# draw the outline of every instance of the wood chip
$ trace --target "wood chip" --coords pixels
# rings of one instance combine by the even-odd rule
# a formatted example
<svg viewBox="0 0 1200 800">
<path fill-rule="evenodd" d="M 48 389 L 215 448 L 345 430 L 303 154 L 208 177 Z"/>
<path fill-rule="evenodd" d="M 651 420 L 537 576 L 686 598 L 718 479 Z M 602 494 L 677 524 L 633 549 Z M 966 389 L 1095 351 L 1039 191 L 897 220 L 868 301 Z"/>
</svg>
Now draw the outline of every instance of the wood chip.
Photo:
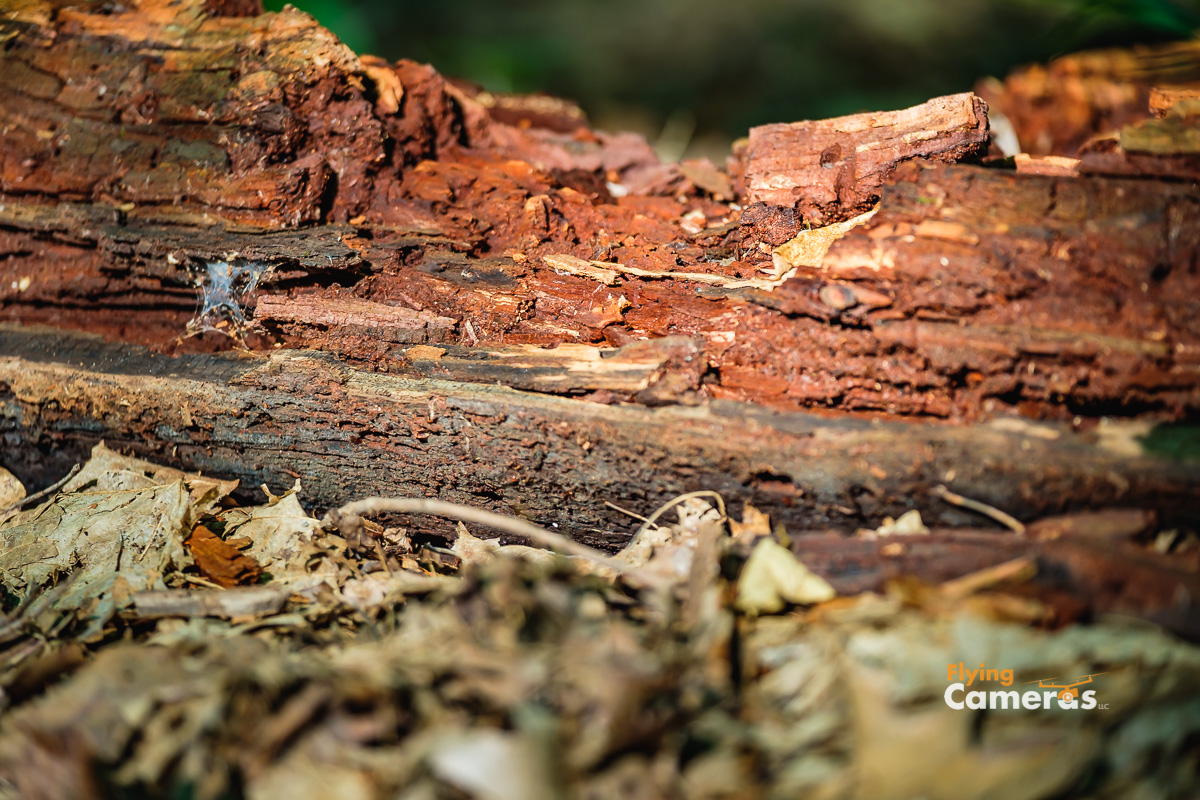
<svg viewBox="0 0 1200 800">
<path fill-rule="evenodd" d="M 918 156 L 953 162 L 978 153 L 987 145 L 988 129 L 986 104 L 970 92 L 935 98 L 923 104 L 902 111 L 867 113 L 825 120 L 766 125 L 751 129 L 745 160 L 744 178 L 749 202 L 758 202 L 798 208 L 807 220 L 820 224 L 835 222 L 862 212 L 877 201 L 884 180 L 898 162 Z"/>
<path fill-rule="evenodd" d="M 255 311 L 255 320 L 323 327 L 377 337 L 389 342 L 419 344 L 451 342 L 454 338 L 456 320 L 426 312 L 348 297 L 329 298 L 302 295 L 297 297 L 269 295 L 259 298 Z"/>
</svg>

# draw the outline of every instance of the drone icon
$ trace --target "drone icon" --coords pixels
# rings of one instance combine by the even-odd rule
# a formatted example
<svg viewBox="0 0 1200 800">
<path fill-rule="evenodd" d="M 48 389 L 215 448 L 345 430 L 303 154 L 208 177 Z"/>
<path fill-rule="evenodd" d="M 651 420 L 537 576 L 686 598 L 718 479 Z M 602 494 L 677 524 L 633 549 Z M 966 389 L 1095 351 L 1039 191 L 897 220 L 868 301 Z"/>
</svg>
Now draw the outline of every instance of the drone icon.
<svg viewBox="0 0 1200 800">
<path fill-rule="evenodd" d="M 1070 680 L 1058 683 L 1052 683 L 1061 679 L 1052 678 L 1026 682 L 1026 685 L 1036 683 L 1042 688 L 1051 689 L 1060 689 L 1058 696 L 1060 701 L 1066 703 L 1074 701 L 1078 695 L 1077 687 L 1091 683 L 1094 677 L 1109 673 L 1096 673 L 1077 677 Z"/>
</svg>

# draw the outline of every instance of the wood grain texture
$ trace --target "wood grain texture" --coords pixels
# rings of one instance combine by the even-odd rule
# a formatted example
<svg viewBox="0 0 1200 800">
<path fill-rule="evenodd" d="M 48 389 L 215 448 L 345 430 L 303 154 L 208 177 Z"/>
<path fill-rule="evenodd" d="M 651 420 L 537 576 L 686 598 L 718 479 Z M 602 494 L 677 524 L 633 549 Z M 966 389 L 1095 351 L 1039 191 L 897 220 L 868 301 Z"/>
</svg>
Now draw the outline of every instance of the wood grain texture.
<svg viewBox="0 0 1200 800">
<path fill-rule="evenodd" d="M 935 98 L 920 105 L 894 112 L 873 112 L 825 120 L 772 124 L 752 128 L 744 158 L 744 180 L 749 201 L 797 208 L 808 223 L 818 227 L 861 214 L 877 201 L 884 181 L 899 162 L 919 157 L 955 162 L 982 153 L 988 140 L 987 106 L 980 98 L 967 93 Z"/>
<path fill-rule="evenodd" d="M 485 385 L 401 378 L 355 370 L 324 353 L 287 351 L 262 356 L 198 355 L 174 359 L 89 337 L 1 326 L 0 348 L 0 430 L 19 478 L 46 480 L 98 440 L 170 464 L 242 480 L 247 491 L 263 482 L 278 490 L 301 478 L 306 499 L 320 509 L 376 494 L 438 498 L 526 516 L 589 543 L 612 547 L 626 541 L 631 521 L 604 505 L 607 500 L 644 515 L 677 493 L 700 489 L 718 490 L 734 508 L 749 501 L 795 531 L 877 525 L 882 517 L 918 507 L 931 523 L 966 523 L 973 519 L 930 494 L 939 482 L 1027 519 L 1064 509 L 1136 506 L 1155 510 L 1168 521 L 1200 512 L 1200 465 L 1128 452 L 1130 441 L 1110 431 L 1073 432 L 1066 426 L 1021 423 L 962 426 L 882 422 L 773 412 L 736 403 L 714 402 L 698 407 L 609 406 Z M 412 520 L 417 529 L 437 529 L 438 522 Z"/>
<path fill-rule="evenodd" d="M 256 265 L 263 279 L 236 310 L 260 326 L 243 340 L 257 350 L 316 348 L 336 354 L 360 370 L 484 382 L 572 395 L 609 391 L 604 400 L 670 403 L 733 400 L 785 412 L 815 409 L 962 420 L 1015 413 L 1062 421 L 1116 414 L 1180 420 L 1200 410 L 1199 315 L 1200 190 L 1190 181 L 1033 174 L 935 162 L 974 154 L 986 134 L 979 99 L 961 94 L 908 110 L 757 131 L 763 176 L 810 171 L 830 215 L 848 213 L 882 195 L 876 215 L 783 283 L 775 260 L 806 223 L 796 204 L 730 203 L 733 188 L 711 164 L 663 165 L 639 137 L 597 133 L 569 102 L 496 96 L 462 88 L 423 65 L 356 56 L 300 11 L 246 15 L 252 4 L 145 0 L 123 5 L 22 0 L 3 22 L 0 80 L 14 99 L 0 109 L 0 320 L 86 331 L 176 354 L 240 346 L 216 334 L 186 338 L 213 263 Z M 652 352 L 631 371 L 595 368 L 613 350 L 675 337 L 689 342 L 689 360 Z M 535 360 L 526 348 L 594 348 L 565 362 Z M 409 359 L 402 348 L 423 344 L 447 348 L 445 356 Z"/>
</svg>

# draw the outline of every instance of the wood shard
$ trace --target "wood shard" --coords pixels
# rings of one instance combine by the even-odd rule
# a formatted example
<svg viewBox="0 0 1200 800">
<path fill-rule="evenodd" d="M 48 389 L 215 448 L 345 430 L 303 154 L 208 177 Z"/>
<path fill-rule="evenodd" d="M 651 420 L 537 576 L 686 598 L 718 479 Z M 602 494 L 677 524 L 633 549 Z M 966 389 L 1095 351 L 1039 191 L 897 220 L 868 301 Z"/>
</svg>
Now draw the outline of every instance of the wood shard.
<svg viewBox="0 0 1200 800">
<path fill-rule="evenodd" d="M 1200 127 L 1191 118 L 1177 115 L 1169 115 L 1162 119 L 1151 119 L 1123 128 L 1119 138 L 1120 147 L 1127 152 L 1145 153 L 1157 155 L 1200 154 Z"/>
<path fill-rule="evenodd" d="M 612 268 L 617 265 L 589 261 L 565 254 L 550 254 L 543 257 L 543 262 L 552 269 L 565 273 L 595 280 L 605 285 L 612 286 L 618 282 L 619 272 Z"/>
<path fill-rule="evenodd" d="M 848 231 L 870 219 L 879 210 L 877 206 L 868 212 L 844 221 L 802 232 L 773 251 L 776 273 L 781 274 L 789 267 L 802 267 L 819 268 L 826 254 L 834 242 L 843 237 Z"/>
<path fill-rule="evenodd" d="M 350 333 L 377 337 L 389 342 L 415 344 L 445 343 L 453 340 L 457 323 L 453 319 L 402 307 L 347 297 L 332 298 L 305 296 L 290 297 L 274 295 L 260 298 L 255 309 L 255 320 L 261 322 L 290 323 L 298 325 L 336 329 Z"/>
<path fill-rule="evenodd" d="M 1149 110 L 1153 116 L 1160 119 L 1169 115 L 1190 116 L 1200 115 L 1200 87 L 1170 86 L 1172 87 L 1156 87 L 1151 90 L 1149 100 Z"/>
<path fill-rule="evenodd" d="M 155 590 L 139 592 L 133 595 L 132 600 L 137 615 L 142 618 L 181 617 L 212 617 L 231 618 L 269 615 L 280 610 L 289 593 L 288 587 L 279 585 L 249 586 L 220 590 Z"/>
<path fill-rule="evenodd" d="M 471 347 L 439 348 L 415 346 L 402 352 L 406 360 L 419 376 L 469 382 L 498 384 L 520 389 L 559 394 L 600 391 L 604 390 L 633 394 L 647 389 L 669 370 L 685 375 L 689 388 L 695 389 L 707 364 L 700 343 L 687 337 L 676 336 L 634 342 L 614 350 L 579 344 L 565 344 L 552 348 L 517 346 L 498 348 Z"/>
<path fill-rule="evenodd" d="M 1073 177 L 1078 176 L 1080 163 L 1079 159 L 1057 156 L 1044 156 L 1038 157 L 1023 153 L 1016 155 L 1013 160 L 1016 171 L 1020 174 L 1028 174 Z"/>
<path fill-rule="evenodd" d="M 751 130 L 745 160 L 744 179 L 748 201 L 795 207 L 801 211 L 807 221 L 822 224 L 843 220 L 868 209 L 878 199 L 883 182 L 898 162 L 919 156 L 950 162 L 980 154 L 988 141 L 987 106 L 981 99 L 969 93 L 936 98 L 902 111 L 862 114 L 826 120 L 760 126 Z"/>
<path fill-rule="evenodd" d="M 567 255 L 557 254 L 544 256 L 543 261 L 557 271 L 592 279 L 611 286 L 617 282 L 619 274 L 655 280 L 672 280 L 705 284 L 727 288 L 754 288 L 771 289 L 780 282 L 776 279 L 745 279 L 710 273 L 688 272 L 680 272 L 665 270 L 651 270 L 615 263 L 588 261 Z"/>
</svg>

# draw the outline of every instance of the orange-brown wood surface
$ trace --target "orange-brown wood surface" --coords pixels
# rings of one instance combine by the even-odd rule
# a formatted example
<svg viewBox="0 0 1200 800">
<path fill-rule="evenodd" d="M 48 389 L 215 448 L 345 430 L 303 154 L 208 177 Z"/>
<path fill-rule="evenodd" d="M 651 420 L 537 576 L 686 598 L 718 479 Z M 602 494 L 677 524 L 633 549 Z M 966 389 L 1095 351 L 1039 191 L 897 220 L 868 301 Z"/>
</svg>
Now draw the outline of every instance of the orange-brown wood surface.
<svg viewBox="0 0 1200 800">
<path fill-rule="evenodd" d="M 426 65 L 355 55 L 302 11 L 263 14 L 251 3 L 147 0 L 127 5 L 22 0 L 0 22 L 0 61 L 0 320 L 41 329 L 6 328 L 0 371 L 3 429 L 19 467 L 37 472 L 42 454 L 74 452 L 103 435 L 168 460 L 257 480 L 301 474 L 322 502 L 417 485 L 495 507 L 531 507 L 541 519 L 583 519 L 576 534 L 604 542 L 617 517 L 582 506 L 605 498 L 648 508 L 674 491 L 718 485 L 732 498 L 750 500 L 797 524 L 851 526 L 915 505 L 961 523 L 929 491 L 952 478 L 1022 516 L 1127 502 L 1179 520 L 1196 510 L 1192 469 L 1108 437 L 1102 417 L 1138 417 L 1141 429 L 1193 417 L 1200 405 L 1200 191 L 1192 178 L 1194 121 L 1186 75 L 1158 92 L 1116 69 L 1113 55 L 1082 56 L 979 89 L 1010 114 L 1020 141 L 1036 139 L 1043 117 L 1018 110 L 1086 77 L 1080 124 L 1030 149 L 1054 158 L 986 159 L 986 103 L 971 93 L 936 99 L 910 110 L 758 128 L 724 168 L 702 161 L 662 164 L 640 136 L 592 131 L 577 107 L 554 98 L 497 96 L 445 78 Z M 826 447 L 818 412 L 850 431 L 888 420 L 883 440 Z M 155 385 L 156 405 L 131 413 L 118 401 L 176 373 L 202 382 Z M 316 377 L 281 356 L 301 347 L 331 353 Z M 464 398 L 452 432 L 427 447 L 449 396 Z M 219 388 L 233 399 L 197 416 L 187 409 Z M 167 358 L 217 350 L 239 352 L 188 365 Z M 358 391 L 372 374 L 393 382 L 367 400 Z M 988 440 L 993 425 L 1020 427 L 1021 440 Z M 102 337 L 115 349 L 79 344 L 71 331 Z M 1094 84 L 1130 86 L 1118 105 Z M 964 472 L 973 446 L 991 455 Z M 147 373 L 142 345 L 163 355 Z M 1110 122 L 1125 129 L 1084 145 Z M 1144 461 L 1108 460 L 1131 446 Z"/>
</svg>

